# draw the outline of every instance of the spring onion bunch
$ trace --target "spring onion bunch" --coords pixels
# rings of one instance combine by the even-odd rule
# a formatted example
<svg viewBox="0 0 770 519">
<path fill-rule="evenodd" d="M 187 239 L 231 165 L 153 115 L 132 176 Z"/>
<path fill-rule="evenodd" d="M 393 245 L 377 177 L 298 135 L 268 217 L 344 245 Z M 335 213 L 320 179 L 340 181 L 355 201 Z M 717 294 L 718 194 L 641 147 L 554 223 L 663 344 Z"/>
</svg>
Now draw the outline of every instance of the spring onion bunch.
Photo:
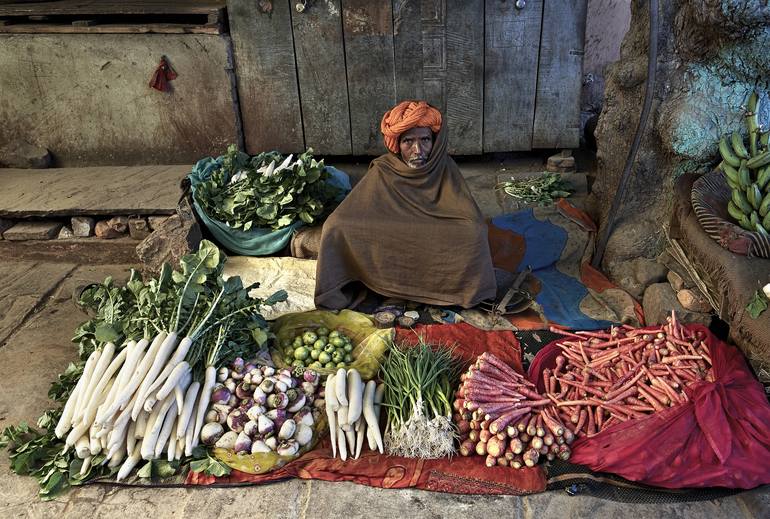
<svg viewBox="0 0 770 519">
<path fill-rule="evenodd" d="M 387 411 L 387 427 L 385 437 L 385 446 L 390 454 L 413 458 L 436 458 L 448 456 L 454 453 L 456 432 L 452 420 L 451 396 L 458 383 L 461 366 L 453 356 L 451 348 L 438 344 L 428 344 L 421 337 L 417 345 L 392 344 L 387 358 L 382 367 L 382 375 L 385 387 L 383 404 Z"/>
</svg>

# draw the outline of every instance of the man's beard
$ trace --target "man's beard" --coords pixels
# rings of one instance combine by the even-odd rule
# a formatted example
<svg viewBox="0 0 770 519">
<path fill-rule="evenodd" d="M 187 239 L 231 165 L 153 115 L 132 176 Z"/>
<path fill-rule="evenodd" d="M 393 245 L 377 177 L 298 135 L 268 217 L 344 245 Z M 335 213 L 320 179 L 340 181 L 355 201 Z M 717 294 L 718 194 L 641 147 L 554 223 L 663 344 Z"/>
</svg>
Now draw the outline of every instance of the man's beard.
<svg viewBox="0 0 770 519">
<path fill-rule="evenodd" d="M 408 166 L 409 167 L 415 169 L 421 167 L 426 163 L 426 159 L 424 157 L 421 157 L 417 158 L 413 158 L 406 162 Z"/>
</svg>

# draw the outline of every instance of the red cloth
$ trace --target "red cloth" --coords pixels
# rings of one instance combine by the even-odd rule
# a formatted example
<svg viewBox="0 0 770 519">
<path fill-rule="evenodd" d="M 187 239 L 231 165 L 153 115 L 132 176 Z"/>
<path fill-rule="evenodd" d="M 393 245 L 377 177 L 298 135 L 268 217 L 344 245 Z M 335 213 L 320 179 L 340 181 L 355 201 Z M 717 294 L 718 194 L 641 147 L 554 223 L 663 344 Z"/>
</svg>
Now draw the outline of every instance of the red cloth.
<svg viewBox="0 0 770 519">
<path fill-rule="evenodd" d="M 171 89 L 167 82 L 175 79 L 177 75 L 164 56 L 160 60 L 159 64 L 153 74 L 149 83 L 150 87 L 163 92 L 168 91 Z"/>
<path fill-rule="evenodd" d="M 248 483 L 259 484 L 293 477 L 331 481 L 348 481 L 380 488 L 413 488 L 461 494 L 520 495 L 545 491 L 546 485 L 545 474 L 541 467 L 517 469 L 506 467 L 486 467 L 485 458 L 480 456 L 464 457 L 457 456 L 451 459 L 422 460 L 380 455 L 367 450 L 356 460 L 341 461 L 332 457 L 328 435 L 316 449 L 272 472 L 260 475 L 252 475 L 233 470 L 229 476 L 220 478 L 189 472 L 186 484 L 205 485 L 223 485 Z M 511 330 L 484 332 L 465 323 L 419 326 L 414 329 L 429 341 L 456 343 L 455 351 L 464 361 L 471 362 L 484 351 L 489 351 L 522 372 L 520 344 Z M 397 340 L 416 341 L 414 332 L 404 329 L 397 329 Z"/>
<path fill-rule="evenodd" d="M 590 438 L 583 437 L 572 444 L 571 462 L 586 465 L 592 470 L 613 473 L 633 481 L 666 488 L 721 487 L 746 489 L 770 483 L 770 408 L 762 386 L 754 377 L 739 349 L 715 338 L 705 326 L 688 324 L 688 329 L 705 333 L 713 364 L 715 382 L 702 382 L 687 391 L 691 401 L 641 419 L 632 420 L 613 426 Z M 560 348 L 551 343 L 538 353 L 530 367 L 529 378 L 542 390 L 542 369 L 553 367 Z"/>
</svg>

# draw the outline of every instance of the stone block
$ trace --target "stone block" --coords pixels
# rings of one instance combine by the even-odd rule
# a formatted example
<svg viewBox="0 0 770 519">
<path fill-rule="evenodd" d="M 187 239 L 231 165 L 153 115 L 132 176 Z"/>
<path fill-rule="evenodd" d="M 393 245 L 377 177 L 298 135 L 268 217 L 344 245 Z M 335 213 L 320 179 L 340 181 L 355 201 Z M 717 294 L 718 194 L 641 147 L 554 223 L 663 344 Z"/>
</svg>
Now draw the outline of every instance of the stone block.
<svg viewBox="0 0 770 519">
<path fill-rule="evenodd" d="M 672 270 L 668 272 L 667 277 L 668 282 L 669 282 L 674 290 L 678 292 L 679 291 L 686 287 L 685 282 L 682 276 L 673 270 Z"/>
<path fill-rule="evenodd" d="M 642 304 L 646 321 L 650 325 L 665 323 L 672 310 L 676 312 L 678 320 L 685 323 L 697 323 L 706 325 L 710 324 L 712 316 L 708 313 L 690 311 L 683 307 L 677 298 L 677 294 L 668 282 L 651 284 L 645 291 Z"/>
<path fill-rule="evenodd" d="M 57 237 L 59 239 L 69 239 L 74 238 L 74 234 L 72 230 L 68 226 L 64 225 L 60 230 Z"/>
<path fill-rule="evenodd" d="M 112 239 L 121 237 L 128 231 L 128 218 L 123 216 L 119 216 L 97 222 L 95 228 L 95 233 L 98 238 L 107 239 Z"/>
<path fill-rule="evenodd" d="M 142 264 L 144 273 L 157 275 L 165 261 L 177 268 L 181 257 L 197 249 L 202 238 L 201 229 L 194 216 L 192 207 L 186 197 L 180 201 L 176 214 L 168 218 L 146 238 L 137 245 L 136 252 Z"/>
<path fill-rule="evenodd" d="M 21 140 L 12 141 L 0 149 L 0 166 L 11 168 L 36 169 L 47 168 L 51 165 L 52 159 L 49 151 L 45 148 L 37 146 Z"/>
<path fill-rule="evenodd" d="M 130 218 L 128 221 L 128 226 L 129 234 L 132 239 L 138 240 L 142 240 L 146 238 L 151 233 L 148 222 L 145 218 L 138 217 L 140 218 Z"/>
<path fill-rule="evenodd" d="M 34 222 L 23 222 L 17 223 L 3 233 L 3 237 L 7 240 L 15 241 L 32 240 L 49 240 L 56 237 L 63 223 L 50 221 L 36 221 Z"/>
<path fill-rule="evenodd" d="M 631 262 L 635 279 L 642 285 L 646 287 L 652 284 L 664 281 L 667 275 L 668 269 L 663 265 L 654 260 L 643 258 L 637 258 Z"/>
<path fill-rule="evenodd" d="M 163 222 L 165 222 L 170 216 L 165 215 L 163 216 L 150 216 L 147 218 L 150 230 L 155 230 L 161 226 Z"/>
<path fill-rule="evenodd" d="M 712 310 L 710 305 L 700 293 L 697 290 L 685 289 L 678 290 L 677 295 L 677 299 L 684 308 L 696 312 L 709 312 Z"/>
<path fill-rule="evenodd" d="M 76 237 L 88 237 L 94 235 L 95 222 L 94 218 L 81 216 L 76 217 L 72 217 L 71 220 L 72 231 Z"/>
<path fill-rule="evenodd" d="M 16 223 L 12 220 L 11 220 L 0 218 L 0 239 L 3 239 L 3 233 L 7 230 L 11 228 Z"/>
</svg>

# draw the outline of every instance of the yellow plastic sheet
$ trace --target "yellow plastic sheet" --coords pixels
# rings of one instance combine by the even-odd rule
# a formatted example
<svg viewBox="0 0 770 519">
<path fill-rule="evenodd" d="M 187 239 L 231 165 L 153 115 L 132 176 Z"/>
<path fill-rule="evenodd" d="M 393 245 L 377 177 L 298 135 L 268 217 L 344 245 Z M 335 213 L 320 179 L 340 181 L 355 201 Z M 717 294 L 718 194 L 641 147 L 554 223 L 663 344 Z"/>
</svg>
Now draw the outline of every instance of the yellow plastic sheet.
<svg viewBox="0 0 770 519">
<path fill-rule="evenodd" d="M 299 333 L 306 329 L 315 329 L 322 327 L 330 329 L 339 329 L 350 338 L 354 346 L 352 353 L 354 360 L 348 367 L 358 370 L 363 380 L 368 380 L 376 376 L 388 348 L 389 341 L 393 336 L 394 328 L 382 329 L 376 328 L 373 319 L 367 315 L 349 310 L 343 310 L 338 313 L 327 311 L 315 310 L 301 313 L 287 314 L 275 320 L 272 326 L 273 331 L 277 337 L 277 345 L 292 339 Z M 279 350 L 271 350 L 271 355 L 276 366 L 283 368 L 288 367 L 284 360 Z M 324 375 L 336 372 L 335 369 L 316 369 L 320 374 Z"/>
</svg>

